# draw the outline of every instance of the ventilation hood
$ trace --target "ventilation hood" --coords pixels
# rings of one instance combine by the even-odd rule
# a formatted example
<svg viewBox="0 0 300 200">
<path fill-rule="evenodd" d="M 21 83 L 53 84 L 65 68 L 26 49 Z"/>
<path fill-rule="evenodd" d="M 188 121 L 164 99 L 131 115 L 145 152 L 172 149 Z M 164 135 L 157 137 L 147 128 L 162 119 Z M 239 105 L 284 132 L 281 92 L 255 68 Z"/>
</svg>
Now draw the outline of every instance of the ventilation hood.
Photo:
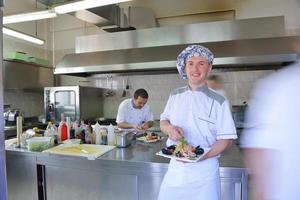
<svg viewBox="0 0 300 200">
<path fill-rule="evenodd" d="M 280 67 L 290 63 L 296 61 L 297 57 L 293 47 L 300 41 L 300 34 L 286 32 L 284 25 L 284 17 L 281 16 L 277 17 L 270 17 L 205 23 L 191 24 L 179 26 L 154 28 L 114 33 L 103 34 L 80 37 L 76 39 L 76 53 L 67 55 L 55 66 L 54 74 L 67 74 L 81 76 L 88 76 L 92 74 L 135 72 L 176 71 L 176 58 L 180 51 L 189 44 L 201 44 L 210 48 L 215 55 L 214 68 L 231 69 L 242 67 Z"/>
<path fill-rule="evenodd" d="M 148 9 L 141 7 L 134 7 L 120 8 L 119 5 L 114 4 L 110 5 L 104 6 L 74 12 L 72 15 L 84 21 L 95 25 L 99 27 L 103 30 L 109 32 L 117 32 L 131 30 L 156 27 L 156 23 L 154 15 L 152 11 Z"/>
</svg>

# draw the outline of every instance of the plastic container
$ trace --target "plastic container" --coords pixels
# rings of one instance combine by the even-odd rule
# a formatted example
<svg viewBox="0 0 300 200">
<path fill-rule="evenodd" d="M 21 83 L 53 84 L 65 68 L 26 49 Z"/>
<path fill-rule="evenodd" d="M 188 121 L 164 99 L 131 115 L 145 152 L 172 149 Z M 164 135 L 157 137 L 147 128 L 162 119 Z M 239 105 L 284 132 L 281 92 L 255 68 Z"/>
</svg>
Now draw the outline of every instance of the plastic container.
<svg viewBox="0 0 300 200">
<path fill-rule="evenodd" d="M 28 57 L 28 62 L 30 62 L 36 64 L 45 66 L 49 66 L 50 64 L 48 60 L 42 58 L 32 57 Z"/>
<path fill-rule="evenodd" d="M 34 137 L 26 140 L 27 143 L 27 147 L 29 151 L 42 151 L 47 149 L 53 146 L 54 145 L 54 141 L 53 137 Z"/>
<path fill-rule="evenodd" d="M 16 51 L 18 52 L 11 52 L 5 53 L 4 58 L 8 60 L 17 60 L 26 62 L 28 61 L 28 57 L 26 53 L 24 52 L 20 52 Z"/>
</svg>

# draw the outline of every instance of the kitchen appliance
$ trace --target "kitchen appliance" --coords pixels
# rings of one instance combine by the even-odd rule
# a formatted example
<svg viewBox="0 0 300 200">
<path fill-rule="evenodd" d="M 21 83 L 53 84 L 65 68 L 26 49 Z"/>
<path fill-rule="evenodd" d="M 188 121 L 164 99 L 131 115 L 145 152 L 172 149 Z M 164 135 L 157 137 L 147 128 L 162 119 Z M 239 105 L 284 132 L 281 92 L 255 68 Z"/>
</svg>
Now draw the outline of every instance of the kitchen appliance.
<svg viewBox="0 0 300 200">
<path fill-rule="evenodd" d="M 58 124 L 61 120 L 61 114 L 64 114 L 64 117 L 70 117 L 71 121 L 83 119 L 83 120 L 94 119 L 102 115 L 103 111 L 102 105 L 103 105 L 102 101 L 102 97 L 103 91 L 101 88 L 85 87 L 81 86 L 63 86 L 59 87 L 44 87 L 44 103 L 45 117 L 47 121 L 53 121 Z"/>
<path fill-rule="evenodd" d="M 129 146 L 134 138 L 134 132 L 130 131 L 126 131 L 122 130 L 123 131 L 119 131 L 115 132 L 116 138 L 116 146 L 122 148 Z"/>
<path fill-rule="evenodd" d="M 233 105 L 232 108 L 232 116 L 235 123 L 236 128 L 244 128 L 244 124 L 245 118 L 244 120 L 245 114 L 245 113 L 247 106 L 247 102 L 243 102 L 243 105 Z"/>
</svg>

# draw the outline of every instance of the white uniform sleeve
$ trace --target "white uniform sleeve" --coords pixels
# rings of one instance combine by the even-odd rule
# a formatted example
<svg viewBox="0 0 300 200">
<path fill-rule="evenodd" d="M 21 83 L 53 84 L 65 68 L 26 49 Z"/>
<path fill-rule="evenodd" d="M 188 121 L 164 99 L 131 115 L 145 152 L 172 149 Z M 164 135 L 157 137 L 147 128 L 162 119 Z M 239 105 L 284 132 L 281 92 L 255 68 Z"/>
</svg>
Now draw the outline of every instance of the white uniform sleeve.
<svg viewBox="0 0 300 200">
<path fill-rule="evenodd" d="M 280 141 L 277 141 L 281 133 L 277 133 L 278 131 L 279 124 L 281 124 L 280 120 L 284 114 L 284 111 L 281 110 L 283 106 L 281 105 L 287 103 L 282 97 L 282 92 L 278 92 L 278 87 L 273 86 L 275 84 L 265 83 L 262 80 L 257 86 L 252 96 L 253 96 L 250 102 L 249 107 L 246 113 L 246 127 L 242 133 L 241 142 L 241 147 L 262 148 L 269 148 L 273 149 L 277 145 L 275 144 L 280 144 Z"/>
<path fill-rule="evenodd" d="M 119 123 L 126 122 L 126 118 L 127 108 L 128 110 L 127 106 L 126 101 L 125 99 L 119 106 L 117 115 L 116 122 Z"/>
<path fill-rule="evenodd" d="M 152 121 L 154 120 L 153 113 L 152 113 L 150 108 L 147 104 L 146 107 L 147 105 L 146 109 L 145 118 L 145 122 Z"/>
<path fill-rule="evenodd" d="M 171 104 L 172 100 L 172 96 L 169 96 L 169 98 L 166 105 L 164 110 L 162 114 L 160 116 L 160 120 L 170 120 L 170 114 L 171 108 L 172 102 Z"/>
<path fill-rule="evenodd" d="M 224 139 L 236 139 L 237 137 L 236 130 L 233 119 L 231 113 L 228 100 L 226 100 L 221 106 L 218 112 L 217 123 L 217 140 Z"/>
</svg>

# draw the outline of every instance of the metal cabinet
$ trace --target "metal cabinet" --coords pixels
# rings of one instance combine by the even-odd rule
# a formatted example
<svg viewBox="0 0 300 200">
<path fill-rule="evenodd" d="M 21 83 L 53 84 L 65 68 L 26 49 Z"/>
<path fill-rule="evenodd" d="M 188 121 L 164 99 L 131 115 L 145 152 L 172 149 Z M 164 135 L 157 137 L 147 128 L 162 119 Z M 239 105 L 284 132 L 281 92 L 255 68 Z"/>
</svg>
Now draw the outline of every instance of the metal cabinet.
<svg viewBox="0 0 300 200">
<path fill-rule="evenodd" d="M 27 154 L 25 155 L 20 154 L 11 152 L 6 154 L 6 164 L 7 176 L 8 198 L 10 200 L 38 200 L 37 181 L 37 169 L 36 156 Z"/>
<path fill-rule="evenodd" d="M 86 199 L 91 200 L 114 200 L 118 199 L 123 200 L 138 200 L 138 195 L 137 176 L 133 174 L 127 174 L 111 173 L 105 170 L 91 171 L 87 166 L 85 171 L 85 169 L 78 169 L 64 168 L 52 166 L 46 166 L 46 199 L 65 200 L 67 199 L 78 200 Z"/>
<path fill-rule="evenodd" d="M 46 154 L 40 154 L 16 152 L 7 152 L 7 171 L 9 200 L 29 200 L 48 199 L 63 200 L 67 199 L 78 200 L 84 199 L 95 200 L 113 200 L 117 199 L 126 200 L 156 200 L 158 195 L 161 183 L 168 167 L 167 163 L 138 162 L 104 159 L 88 160 L 85 158 L 80 158 L 68 156 L 49 156 Z M 246 168 L 220 167 L 221 187 L 222 200 L 247 200 L 247 182 L 248 176 Z"/>
<path fill-rule="evenodd" d="M 221 194 L 222 200 L 247 200 L 247 194 L 248 192 L 247 187 L 247 182 L 248 176 L 247 171 L 246 169 L 238 168 L 220 168 L 221 184 Z"/>
</svg>

